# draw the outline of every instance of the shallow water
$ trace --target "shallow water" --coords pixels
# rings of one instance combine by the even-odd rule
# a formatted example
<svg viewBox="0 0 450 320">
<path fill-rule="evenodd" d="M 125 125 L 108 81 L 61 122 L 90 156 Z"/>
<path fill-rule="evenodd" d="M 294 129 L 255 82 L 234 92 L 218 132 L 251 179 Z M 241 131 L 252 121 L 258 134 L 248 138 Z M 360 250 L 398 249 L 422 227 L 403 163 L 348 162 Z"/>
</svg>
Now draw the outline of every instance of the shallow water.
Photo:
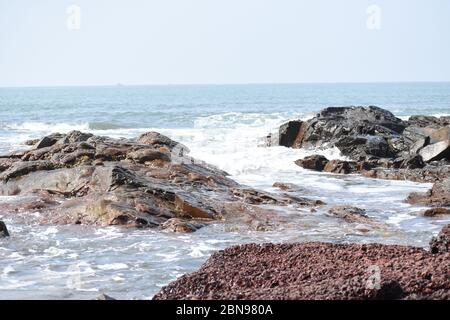
<svg viewBox="0 0 450 320">
<path fill-rule="evenodd" d="M 344 176 L 311 172 L 296 166 L 293 161 L 310 154 L 321 153 L 330 158 L 340 158 L 338 150 L 296 150 L 280 147 L 260 147 L 264 137 L 287 119 L 309 117 L 326 105 L 375 104 L 393 111 L 396 115 L 404 117 L 414 114 L 450 114 L 450 90 L 448 82 L 436 84 L 322 85 L 193 86 L 68 88 L 22 88 L 0 89 L 0 149 L 2 153 L 23 148 L 23 141 L 56 131 L 65 132 L 75 129 L 116 137 L 133 137 L 145 131 L 156 130 L 188 146 L 192 156 L 213 164 L 230 173 L 232 178 L 240 183 L 272 192 L 279 192 L 271 186 L 275 182 L 290 182 L 302 188 L 301 195 L 325 201 L 328 205 L 316 212 L 290 207 L 276 208 L 285 222 L 277 225 L 270 231 L 248 231 L 235 226 L 221 223 L 213 224 L 192 234 L 177 234 L 152 230 L 135 230 L 116 227 L 99 228 L 88 226 L 40 226 L 35 223 L 37 212 L 13 215 L 0 212 L 11 233 L 11 238 L 0 240 L 0 298 L 91 299 L 103 292 L 116 298 L 133 299 L 151 298 L 160 288 L 184 273 L 196 270 L 214 251 L 236 244 L 255 242 L 317 241 L 406 244 L 426 247 L 432 235 L 450 221 L 447 217 L 425 218 L 419 215 L 423 208 L 402 203 L 410 192 L 427 190 L 431 185 L 402 181 L 375 180 L 355 175 Z M 365 230 L 360 226 L 326 216 L 326 210 L 332 204 L 349 204 L 364 208 L 382 227 Z M 1 197 L 0 202 L 17 201 L 17 197 Z"/>
</svg>

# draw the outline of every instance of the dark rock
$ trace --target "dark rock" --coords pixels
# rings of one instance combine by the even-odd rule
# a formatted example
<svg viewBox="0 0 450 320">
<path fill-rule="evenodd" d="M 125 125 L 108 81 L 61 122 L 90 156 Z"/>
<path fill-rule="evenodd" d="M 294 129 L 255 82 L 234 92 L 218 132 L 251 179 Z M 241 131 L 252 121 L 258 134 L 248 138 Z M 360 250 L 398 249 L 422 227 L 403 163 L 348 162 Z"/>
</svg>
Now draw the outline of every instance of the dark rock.
<svg viewBox="0 0 450 320">
<path fill-rule="evenodd" d="M 103 293 L 99 295 L 95 300 L 111 301 L 115 300 L 117 300 L 112 297 Z"/>
<path fill-rule="evenodd" d="M 155 132 L 144 134 L 137 139 L 115 139 L 74 131 L 66 135 L 57 136 L 50 135 L 58 141 L 50 146 L 28 150 L 20 154 L 0 157 L 0 195 L 25 195 L 22 202 L 14 207 L 2 205 L 2 209 L 8 212 L 40 210 L 39 223 L 113 225 L 141 228 L 165 228 L 169 230 L 181 231 L 196 230 L 207 221 L 243 221 L 249 228 L 267 221 L 276 224 L 280 218 L 269 209 L 256 207 L 255 205 L 272 203 L 278 205 L 293 204 L 299 206 L 321 204 L 317 201 L 290 195 L 278 195 L 242 187 L 227 177 L 227 173 L 203 162 L 193 159 L 187 155 L 188 149 L 167 137 Z M 180 220 L 169 220 L 175 218 Z"/>
<path fill-rule="evenodd" d="M 280 126 L 278 136 L 278 145 L 288 147 L 292 147 L 294 144 L 299 131 L 303 122 L 299 120 L 294 120 L 286 123 Z"/>
<path fill-rule="evenodd" d="M 59 139 L 58 137 L 52 136 L 48 136 L 44 137 L 35 144 L 35 148 L 38 149 L 49 147 L 54 145 Z"/>
<path fill-rule="evenodd" d="M 432 217 L 438 215 L 446 215 L 450 214 L 450 209 L 446 208 L 432 208 L 427 210 L 422 214 L 425 216 Z"/>
<path fill-rule="evenodd" d="M 321 155 L 311 155 L 313 156 L 308 156 L 303 159 L 295 160 L 295 164 L 306 169 L 314 170 L 319 171 L 323 171 L 323 170 L 328 162 L 327 158 Z"/>
<path fill-rule="evenodd" d="M 160 160 L 163 161 L 170 161 L 170 155 L 166 153 L 154 150 L 144 149 L 141 149 L 127 153 L 127 157 L 139 163 L 144 163 L 148 161 Z"/>
<path fill-rule="evenodd" d="M 430 242 L 430 249 L 433 254 L 442 253 L 446 253 L 450 252 L 450 224 L 445 226 L 444 226 L 437 236 L 432 238 Z M 448 261 L 447 264 L 448 266 Z"/>
<path fill-rule="evenodd" d="M 433 254 L 423 249 L 408 246 L 373 244 L 335 244 L 315 242 L 311 243 L 279 244 L 250 244 L 232 247 L 215 253 L 195 272 L 183 276 L 163 288 L 153 299 L 180 299 L 257 300 L 286 299 L 303 300 L 382 299 L 450 299 L 450 280 L 449 273 L 450 253 Z"/>
<path fill-rule="evenodd" d="M 7 228 L 4 222 L 2 221 L 0 221 L 0 238 L 5 237 L 6 237 L 10 236 Z"/>
<path fill-rule="evenodd" d="M 333 216 L 339 218 L 340 218 L 348 222 L 360 222 L 364 223 L 370 220 L 366 213 L 367 212 L 363 209 L 346 205 L 338 205 L 340 206 L 335 206 L 329 209 L 328 213 Z"/>
<path fill-rule="evenodd" d="M 347 174 L 351 173 L 355 171 L 356 163 L 354 162 L 345 161 L 341 160 L 331 160 L 325 165 L 324 170 L 326 172 L 343 174 Z"/>
<path fill-rule="evenodd" d="M 444 116 L 439 118 L 434 116 L 414 115 L 409 118 L 407 122 L 409 126 L 422 127 L 439 128 L 450 125 L 450 117 L 448 116 Z"/>
<path fill-rule="evenodd" d="M 396 117 L 388 111 L 380 108 L 371 106 L 372 107 L 335 107 L 327 108 L 321 111 L 313 118 L 303 123 L 295 141 L 294 147 L 314 147 L 327 145 L 332 146 L 338 144 L 338 148 L 345 154 L 351 155 L 355 159 L 367 154 L 377 156 L 391 155 L 394 151 L 390 149 L 386 139 L 400 135 L 406 127 L 406 123 Z"/>
<path fill-rule="evenodd" d="M 138 137 L 137 141 L 140 143 L 154 146 L 155 148 L 162 147 L 166 147 L 170 150 L 179 145 L 181 145 L 179 143 L 157 132 L 147 132 Z M 188 152 L 189 148 L 185 147 Z"/>
<path fill-rule="evenodd" d="M 369 135 L 365 136 L 350 136 L 344 137 L 337 141 L 334 145 L 340 150 L 343 155 L 356 159 L 367 156 L 386 157 L 391 157 L 395 154 L 390 147 L 387 141 L 384 137 Z"/>
</svg>

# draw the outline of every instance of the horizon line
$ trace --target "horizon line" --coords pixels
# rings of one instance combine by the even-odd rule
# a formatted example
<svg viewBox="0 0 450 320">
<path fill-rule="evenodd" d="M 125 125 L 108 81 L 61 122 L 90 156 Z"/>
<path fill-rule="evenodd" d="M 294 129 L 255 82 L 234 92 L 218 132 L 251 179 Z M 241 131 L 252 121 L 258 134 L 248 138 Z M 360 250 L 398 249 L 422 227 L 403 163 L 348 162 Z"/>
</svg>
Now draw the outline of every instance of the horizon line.
<svg viewBox="0 0 450 320">
<path fill-rule="evenodd" d="M 450 83 L 450 80 L 445 80 L 441 81 L 437 80 L 425 80 L 415 81 L 408 80 L 404 81 L 341 81 L 301 82 L 252 82 L 206 83 L 165 83 L 143 84 L 128 84 L 119 82 L 114 84 L 72 84 L 50 85 L 0 85 L 0 89 L 17 88 L 53 88 L 76 87 L 149 87 L 153 86 L 157 87 L 170 86 L 241 86 L 264 85 L 311 85 L 334 84 L 409 84 L 432 83 Z"/>
</svg>

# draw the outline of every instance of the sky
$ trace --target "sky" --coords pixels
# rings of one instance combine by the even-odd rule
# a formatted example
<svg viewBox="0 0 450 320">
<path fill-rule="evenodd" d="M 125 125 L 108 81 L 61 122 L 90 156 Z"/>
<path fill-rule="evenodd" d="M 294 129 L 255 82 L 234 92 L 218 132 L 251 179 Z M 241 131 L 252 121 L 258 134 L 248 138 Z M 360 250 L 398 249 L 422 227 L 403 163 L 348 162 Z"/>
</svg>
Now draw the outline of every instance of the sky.
<svg viewBox="0 0 450 320">
<path fill-rule="evenodd" d="M 308 0 L 50 0 L 0 0 L 0 86 L 106 85 L 117 84 L 202 84 L 249 83 L 352 82 L 443 81 L 450 81 L 450 0 Z"/>
</svg>

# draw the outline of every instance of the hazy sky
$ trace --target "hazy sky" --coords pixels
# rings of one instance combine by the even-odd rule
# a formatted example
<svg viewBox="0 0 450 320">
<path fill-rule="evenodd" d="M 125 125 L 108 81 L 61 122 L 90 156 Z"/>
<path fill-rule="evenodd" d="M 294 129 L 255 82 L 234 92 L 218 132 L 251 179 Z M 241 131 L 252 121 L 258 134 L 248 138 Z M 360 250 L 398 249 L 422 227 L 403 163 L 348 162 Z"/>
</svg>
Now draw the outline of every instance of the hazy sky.
<svg viewBox="0 0 450 320">
<path fill-rule="evenodd" d="M 450 0 L 308 0 L 29 0 L 0 0 L 0 86 L 117 84 L 222 83 L 349 82 L 372 81 L 450 81 Z M 74 12 L 66 9 L 73 4 L 81 9 L 80 20 Z"/>
</svg>

